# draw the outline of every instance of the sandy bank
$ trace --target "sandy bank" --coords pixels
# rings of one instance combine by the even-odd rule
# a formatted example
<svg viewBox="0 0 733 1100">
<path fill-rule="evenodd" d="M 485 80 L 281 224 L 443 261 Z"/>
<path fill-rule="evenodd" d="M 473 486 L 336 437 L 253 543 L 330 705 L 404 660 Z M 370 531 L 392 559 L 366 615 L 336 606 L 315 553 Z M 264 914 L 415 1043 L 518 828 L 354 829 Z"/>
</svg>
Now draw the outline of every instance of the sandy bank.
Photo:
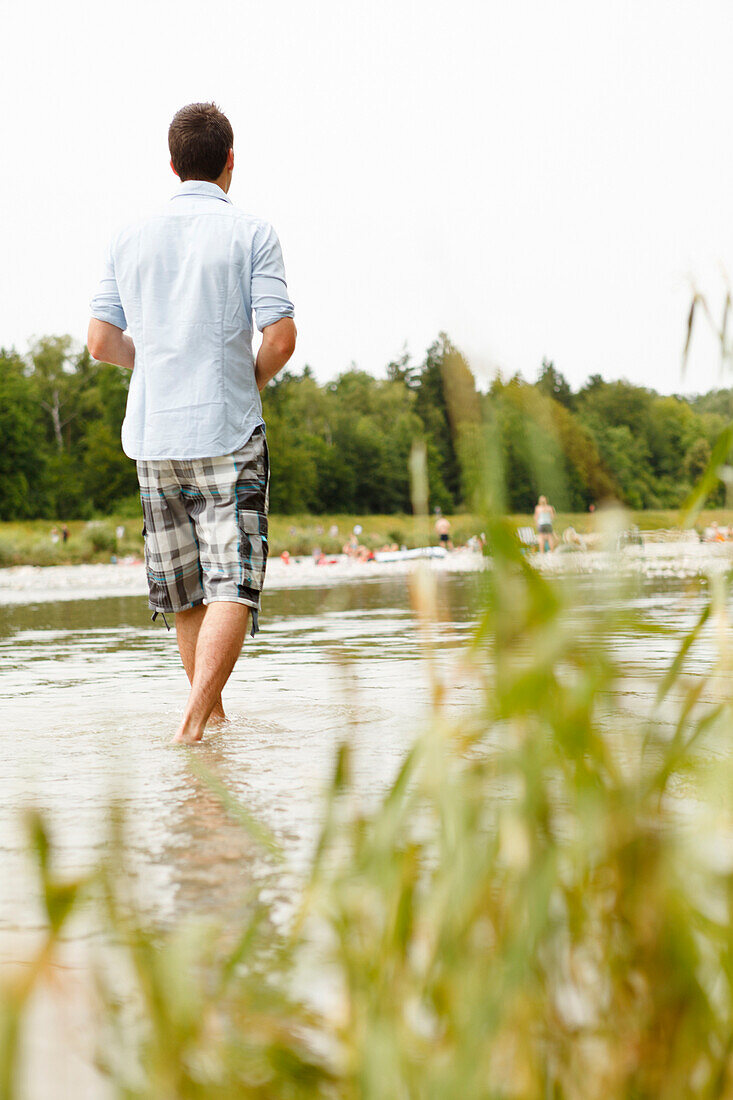
<svg viewBox="0 0 733 1100">
<path fill-rule="evenodd" d="M 44 567 L 22 566 L 0 569 L 0 604 L 45 602 L 52 601 L 148 595 L 144 563 L 118 563 Z M 420 563 L 414 560 L 384 563 L 376 562 L 360 563 L 340 554 L 333 565 L 316 566 L 312 558 L 294 560 L 286 566 L 279 557 L 272 559 L 267 566 L 266 590 L 289 588 L 326 586 L 384 578 L 402 577 L 415 570 Z M 481 569 L 486 562 L 481 555 L 467 550 L 457 550 L 443 559 L 429 559 L 429 568 L 439 574 L 473 572 Z"/>
<path fill-rule="evenodd" d="M 733 543 L 708 544 L 681 542 L 649 543 L 642 547 L 629 547 L 620 552 L 594 550 L 571 552 L 559 550 L 543 555 L 535 554 L 529 560 L 544 575 L 620 574 L 637 575 L 651 579 L 683 579 L 707 576 L 733 570 Z M 22 566 L 0 569 L 0 604 L 27 603 L 122 596 L 146 596 L 147 590 L 144 565 L 140 563 L 120 563 L 46 567 Z M 278 557 L 268 563 L 266 590 L 289 588 L 329 586 L 337 584 L 405 577 L 421 564 L 416 560 L 360 563 L 340 555 L 332 565 L 317 566 L 311 558 L 296 559 L 286 566 Z M 462 548 L 441 559 L 429 559 L 428 567 L 438 575 L 479 571 L 491 562 L 477 553 Z"/>
<path fill-rule="evenodd" d="M 536 554 L 531 559 L 536 568 L 545 575 L 596 574 L 636 575 L 653 579 L 689 579 L 727 572 L 733 568 L 733 543 L 709 543 L 680 539 L 679 541 L 647 542 L 642 546 L 629 546 L 620 551 L 568 551 L 559 550 L 543 555 Z"/>
</svg>

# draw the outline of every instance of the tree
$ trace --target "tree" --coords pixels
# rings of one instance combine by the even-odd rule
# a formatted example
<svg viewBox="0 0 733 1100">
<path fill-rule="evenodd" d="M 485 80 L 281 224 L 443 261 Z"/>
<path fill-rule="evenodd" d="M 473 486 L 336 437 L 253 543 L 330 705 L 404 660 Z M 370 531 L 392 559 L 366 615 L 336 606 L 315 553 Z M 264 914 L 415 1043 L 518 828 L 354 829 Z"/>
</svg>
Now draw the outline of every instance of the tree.
<svg viewBox="0 0 733 1100">
<path fill-rule="evenodd" d="M 90 373 L 91 361 L 87 353 L 75 362 L 72 353 L 72 341 L 70 335 L 51 337 L 42 337 L 31 346 L 31 375 L 38 403 L 48 416 L 50 430 L 59 452 L 64 451 L 64 430 L 79 414 L 79 396 L 83 383 Z M 80 360 L 83 368 L 78 369 Z"/>
<path fill-rule="evenodd" d="M 83 500 L 90 503 L 94 509 L 106 513 L 113 511 L 116 503 L 121 499 L 135 495 L 138 489 L 135 463 L 126 456 L 121 448 L 119 432 L 102 418 L 92 422 L 85 434 L 81 451 L 81 486 L 83 490 Z"/>
<path fill-rule="evenodd" d="M 406 347 L 402 354 L 397 360 L 391 361 L 387 364 L 386 371 L 388 380 L 400 383 L 409 388 L 413 388 L 416 384 L 417 370 L 411 363 L 411 357 Z"/>
<path fill-rule="evenodd" d="M 684 469 L 688 479 L 693 485 L 697 482 L 704 472 L 709 464 L 711 456 L 711 448 L 706 438 L 699 437 L 689 447 L 684 457 Z"/>
<path fill-rule="evenodd" d="M 46 475 L 46 464 L 43 446 L 38 443 L 44 439 L 41 413 L 25 373 L 25 365 L 17 352 L 0 349 L 0 438 L 2 442 L 0 449 L 0 519 L 7 520 L 32 517 L 44 514 L 48 503 Z"/>
<path fill-rule="evenodd" d="M 576 395 L 551 361 L 544 360 L 539 381 L 531 386 L 517 376 L 505 382 L 497 378 L 486 393 L 478 393 L 469 364 L 445 333 L 440 333 L 416 368 L 406 350 L 387 366 L 387 377 L 378 378 L 353 366 L 329 383 L 319 384 L 310 368 L 280 374 L 263 394 L 272 468 L 271 505 L 273 512 L 398 512 L 410 510 L 409 453 L 416 439 L 426 446 L 430 506 L 447 511 L 476 504 L 476 488 L 492 478 L 505 492 L 507 508 L 530 512 L 540 492 L 550 496 L 557 508 L 580 509 L 614 494 L 633 508 L 678 506 L 704 468 L 719 435 L 733 417 L 733 388 L 691 398 L 662 396 L 624 381 L 608 382 L 594 374 Z M 28 358 L 0 350 L 0 518 L 47 516 L 71 518 L 114 510 L 118 501 L 136 493 L 135 466 L 121 450 L 120 432 L 131 374 L 115 366 L 93 361 L 86 349 L 76 349 L 68 336 L 48 336 L 36 341 Z M 723 502 L 723 483 L 712 492 L 710 501 Z"/>
<path fill-rule="evenodd" d="M 437 468 L 443 488 L 450 498 L 452 510 L 461 499 L 461 477 L 459 461 L 451 428 L 445 391 L 444 368 L 445 362 L 456 351 L 445 333 L 440 333 L 437 340 L 428 348 L 425 359 L 415 380 L 415 411 L 424 425 L 426 435 L 432 442 L 438 459 Z M 429 486 L 431 495 L 434 487 Z"/>
<path fill-rule="evenodd" d="M 535 388 L 516 378 L 506 384 L 495 383 L 486 399 L 488 416 L 494 425 L 495 447 L 499 448 L 498 458 L 503 468 L 507 508 L 512 511 L 531 512 L 540 494 L 547 495 L 559 510 L 584 510 L 590 503 L 615 495 L 616 487 L 604 466 L 591 434 L 581 426 L 571 412 L 552 398 L 545 396 Z"/>
<path fill-rule="evenodd" d="M 553 399 L 568 409 L 572 409 L 574 402 L 573 394 L 570 385 L 561 373 L 556 370 L 553 362 L 545 358 L 542 362 L 542 366 L 539 378 L 535 387 L 544 395 Z"/>
</svg>

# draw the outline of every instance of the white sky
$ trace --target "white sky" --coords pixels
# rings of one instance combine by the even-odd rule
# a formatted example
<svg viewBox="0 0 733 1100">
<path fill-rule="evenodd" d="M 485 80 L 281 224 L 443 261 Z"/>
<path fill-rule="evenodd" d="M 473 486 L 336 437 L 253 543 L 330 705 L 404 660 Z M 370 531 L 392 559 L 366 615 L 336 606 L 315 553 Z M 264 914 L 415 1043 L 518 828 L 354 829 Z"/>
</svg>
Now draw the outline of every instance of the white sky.
<svg viewBox="0 0 733 1100">
<path fill-rule="evenodd" d="M 167 126 L 176 109 L 193 100 L 214 99 L 229 116 L 235 130 L 235 174 L 230 195 L 237 204 L 273 222 L 281 238 L 300 337 L 292 367 L 309 363 L 322 381 L 355 363 L 378 375 L 406 344 L 417 361 L 440 329 L 446 330 L 485 381 L 495 368 L 534 379 L 545 355 L 578 387 L 592 372 L 668 391 L 700 391 L 733 381 L 721 372 L 712 338 L 700 337 L 684 380 L 679 367 L 692 278 L 719 301 L 725 268 L 733 273 L 733 142 L 731 138 L 733 7 L 728 0 L 504 0 L 375 0 L 355 4 L 345 0 L 222 0 L 210 6 L 190 0 L 127 0 L 123 5 L 2 1 L 0 228 L 0 344 L 24 350 L 33 335 L 69 332 L 81 343 L 105 245 L 117 227 L 164 203 L 177 185 L 168 165 Z"/>
</svg>

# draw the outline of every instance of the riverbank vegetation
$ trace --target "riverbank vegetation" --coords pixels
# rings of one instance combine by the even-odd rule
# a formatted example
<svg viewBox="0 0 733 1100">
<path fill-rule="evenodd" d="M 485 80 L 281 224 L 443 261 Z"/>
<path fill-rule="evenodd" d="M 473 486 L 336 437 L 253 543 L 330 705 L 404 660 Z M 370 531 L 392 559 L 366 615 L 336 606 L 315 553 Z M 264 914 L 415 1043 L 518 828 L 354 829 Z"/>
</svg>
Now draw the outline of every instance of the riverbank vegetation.
<svg viewBox="0 0 733 1100">
<path fill-rule="evenodd" d="M 388 366 L 380 379 L 353 366 L 331 382 L 320 384 L 307 366 L 301 374 L 283 373 L 263 393 L 272 468 L 271 511 L 277 514 L 398 514 L 411 512 L 408 460 L 414 442 L 423 442 L 427 458 L 429 507 L 449 513 L 471 510 L 470 473 L 458 421 L 470 405 L 498 439 L 497 458 L 505 473 L 507 509 L 514 513 L 530 513 L 541 492 L 561 511 L 581 513 L 611 497 L 632 510 L 678 509 L 709 461 L 716 439 L 733 417 L 733 388 L 696 397 L 664 396 L 626 382 L 607 382 L 595 374 L 575 393 L 552 363 L 546 361 L 534 386 L 517 377 L 493 380 L 486 392 L 478 392 L 467 362 L 442 333 L 417 364 L 406 354 Z M 43 337 L 24 358 L 13 351 L 0 351 L 0 520 L 45 519 L 64 522 L 135 511 L 136 479 L 134 463 L 121 453 L 120 434 L 129 380 L 127 371 L 95 361 L 67 337 Z M 710 488 L 709 504 L 720 508 L 725 502 L 725 486 L 720 480 Z"/>
</svg>

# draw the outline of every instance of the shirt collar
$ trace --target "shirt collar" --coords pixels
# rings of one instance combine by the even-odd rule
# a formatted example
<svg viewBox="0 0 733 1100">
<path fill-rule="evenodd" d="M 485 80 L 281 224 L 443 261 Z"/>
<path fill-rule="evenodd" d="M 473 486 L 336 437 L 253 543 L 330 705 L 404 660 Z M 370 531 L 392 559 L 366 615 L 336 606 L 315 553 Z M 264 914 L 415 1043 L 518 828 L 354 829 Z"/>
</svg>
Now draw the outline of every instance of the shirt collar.
<svg viewBox="0 0 733 1100">
<path fill-rule="evenodd" d="M 225 192 L 216 184 L 212 182 L 199 180 L 188 180 L 181 183 L 173 198 L 192 195 L 200 195 L 214 198 L 222 200 L 231 204 L 231 200 Z"/>
</svg>

